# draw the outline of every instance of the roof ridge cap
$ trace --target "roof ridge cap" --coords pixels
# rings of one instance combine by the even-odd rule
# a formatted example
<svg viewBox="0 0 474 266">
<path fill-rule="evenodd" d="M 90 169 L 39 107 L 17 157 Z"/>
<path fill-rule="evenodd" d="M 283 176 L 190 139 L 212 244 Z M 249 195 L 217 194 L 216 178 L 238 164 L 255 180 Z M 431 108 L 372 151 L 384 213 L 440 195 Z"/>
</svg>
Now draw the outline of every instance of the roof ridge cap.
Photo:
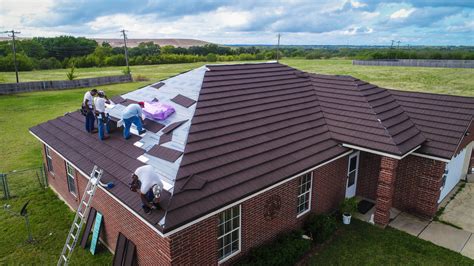
<svg viewBox="0 0 474 266">
<path fill-rule="evenodd" d="M 360 84 L 358 84 L 354 80 L 353 83 L 362 97 L 365 99 L 371 110 L 377 119 L 377 120 L 383 128 L 388 136 L 390 141 L 396 148 L 400 154 L 404 154 L 398 146 L 404 142 L 398 143 L 394 140 L 394 137 L 385 123 L 386 122 L 379 118 L 380 114 L 376 109 L 377 109 L 383 106 L 374 106 L 372 103 L 373 100 L 369 100 L 367 94 L 363 91 L 359 89 Z M 397 101 L 396 97 L 393 96 L 388 89 L 380 87 L 372 83 L 359 80 L 365 83 L 360 85 L 370 85 L 374 87 L 370 89 L 380 89 L 382 93 L 387 93 L 386 97 L 390 97 L 391 101 L 396 103 L 397 107 L 390 109 L 392 110 L 398 108 L 402 109 L 402 113 L 396 116 L 404 115 L 403 114 L 407 117 L 411 124 L 411 128 L 415 128 L 417 131 L 417 135 L 421 134 L 426 141 L 426 138 L 421 131 L 411 119 L 411 118 L 407 113 L 401 104 Z M 394 118 L 391 117 L 387 119 Z M 378 100 L 381 98 L 377 99 Z"/>
</svg>

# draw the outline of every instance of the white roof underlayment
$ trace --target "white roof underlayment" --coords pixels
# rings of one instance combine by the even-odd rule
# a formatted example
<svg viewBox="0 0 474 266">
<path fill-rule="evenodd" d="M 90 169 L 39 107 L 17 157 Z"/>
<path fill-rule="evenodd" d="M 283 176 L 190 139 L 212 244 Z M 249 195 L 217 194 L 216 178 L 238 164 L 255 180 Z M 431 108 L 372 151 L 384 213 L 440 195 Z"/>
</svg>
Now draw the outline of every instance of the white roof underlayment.
<svg viewBox="0 0 474 266">
<path fill-rule="evenodd" d="M 161 146 L 184 152 L 191 123 L 196 107 L 205 72 L 209 70 L 205 65 L 201 67 L 160 82 L 165 84 L 158 89 L 152 87 L 153 84 L 120 96 L 123 98 L 138 101 L 146 101 L 151 102 L 155 97 L 160 102 L 172 106 L 176 111 L 165 120 L 158 120 L 150 119 L 165 126 L 165 127 L 172 123 L 186 120 L 188 121 L 172 131 L 172 141 L 161 144 Z M 146 164 L 153 166 L 155 170 L 163 180 L 164 189 L 173 194 L 175 180 L 182 158 L 183 154 L 173 163 L 145 153 L 136 159 Z M 163 133 L 163 129 L 156 133 L 148 131 L 144 134 L 139 136 L 142 138 L 134 144 L 148 152 L 154 146 L 159 144 L 160 137 Z M 172 101 L 170 101 L 179 94 L 185 96 L 196 101 L 196 103 L 187 108 L 180 105 Z M 113 117 L 121 119 L 121 114 L 125 106 L 118 104 L 112 104 L 107 107 L 107 112 Z M 137 135 L 137 130 L 132 128 L 131 133 Z"/>
</svg>

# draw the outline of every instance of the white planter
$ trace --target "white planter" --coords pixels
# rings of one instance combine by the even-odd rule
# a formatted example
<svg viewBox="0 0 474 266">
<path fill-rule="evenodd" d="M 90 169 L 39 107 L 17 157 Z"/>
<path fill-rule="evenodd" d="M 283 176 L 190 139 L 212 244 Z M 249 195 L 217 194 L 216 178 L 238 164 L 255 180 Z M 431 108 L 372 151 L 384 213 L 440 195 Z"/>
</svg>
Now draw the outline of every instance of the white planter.
<svg viewBox="0 0 474 266">
<path fill-rule="evenodd" d="M 347 225 L 350 224 L 351 220 L 351 215 L 349 214 L 343 214 L 343 224 Z"/>
</svg>

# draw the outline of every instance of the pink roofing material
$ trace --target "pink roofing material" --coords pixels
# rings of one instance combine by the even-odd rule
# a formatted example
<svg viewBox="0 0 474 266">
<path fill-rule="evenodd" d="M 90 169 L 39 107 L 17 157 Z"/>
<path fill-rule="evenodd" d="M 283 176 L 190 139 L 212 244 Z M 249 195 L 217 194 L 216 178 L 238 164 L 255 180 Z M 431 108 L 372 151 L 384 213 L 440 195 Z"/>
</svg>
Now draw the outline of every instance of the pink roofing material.
<svg viewBox="0 0 474 266">
<path fill-rule="evenodd" d="M 158 102 L 145 102 L 145 107 L 144 105 L 143 111 L 146 117 L 149 118 L 157 120 L 164 120 L 168 117 L 175 112 L 175 110 L 172 106 Z"/>
</svg>

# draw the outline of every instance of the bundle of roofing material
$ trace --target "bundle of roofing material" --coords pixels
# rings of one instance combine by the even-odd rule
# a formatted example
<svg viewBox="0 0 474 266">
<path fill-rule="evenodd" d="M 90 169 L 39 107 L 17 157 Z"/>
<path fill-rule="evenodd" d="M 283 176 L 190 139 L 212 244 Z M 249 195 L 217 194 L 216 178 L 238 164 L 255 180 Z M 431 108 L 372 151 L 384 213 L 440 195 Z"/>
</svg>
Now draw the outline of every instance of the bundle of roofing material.
<svg viewBox="0 0 474 266">
<path fill-rule="evenodd" d="M 172 106 L 158 102 L 145 102 L 145 107 L 144 105 L 143 111 L 146 117 L 157 120 L 164 120 L 168 117 L 175 112 L 175 110 Z"/>
</svg>

